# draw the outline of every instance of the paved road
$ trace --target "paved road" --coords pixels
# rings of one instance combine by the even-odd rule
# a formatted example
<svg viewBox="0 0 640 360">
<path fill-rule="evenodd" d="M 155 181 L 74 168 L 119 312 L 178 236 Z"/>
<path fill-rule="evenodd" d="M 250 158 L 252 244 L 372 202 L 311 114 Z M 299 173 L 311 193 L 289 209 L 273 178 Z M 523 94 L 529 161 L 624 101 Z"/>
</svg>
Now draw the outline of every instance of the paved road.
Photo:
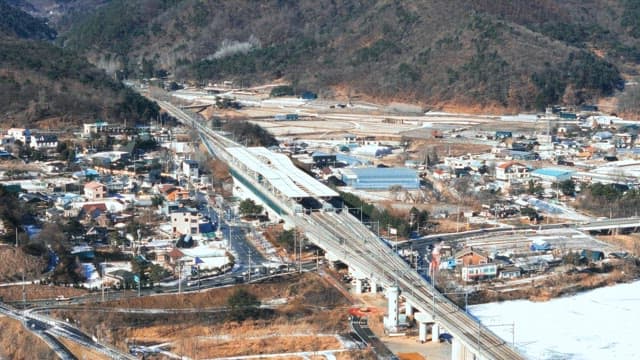
<svg viewBox="0 0 640 360">
<path fill-rule="evenodd" d="M 378 359 L 385 360 L 394 360 L 398 359 L 386 346 L 371 330 L 368 326 L 367 318 L 362 318 L 355 316 L 351 316 L 350 323 L 351 327 L 353 331 L 359 338 L 362 341 L 368 345 L 370 345 L 375 353 Z"/>
</svg>

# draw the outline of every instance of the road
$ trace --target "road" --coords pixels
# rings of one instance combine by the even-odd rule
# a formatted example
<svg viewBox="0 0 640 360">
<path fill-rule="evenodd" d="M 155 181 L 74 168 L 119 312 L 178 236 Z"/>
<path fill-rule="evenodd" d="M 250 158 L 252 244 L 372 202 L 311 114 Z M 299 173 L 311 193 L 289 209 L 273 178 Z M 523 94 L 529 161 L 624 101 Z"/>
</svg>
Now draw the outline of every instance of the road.
<svg viewBox="0 0 640 360">
<path fill-rule="evenodd" d="M 363 342 L 372 347 L 378 359 L 393 360 L 398 359 L 371 330 L 368 326 L 367 318 L 362 318 L 355 316 L 351 316 L 350 321 L 350 325 L 353 331 L 359 338 Z"/>
<path fill-rule="evenodd" d="M 118 350 L 103 344 L 93 339 L 77 328 L 71 325 L 43 315 L 35 314 L 28 312 L 21 312 L 0 303 L 0 313 L 20 321 L 24 323 L 26 328 L 45 341 L 56 354 L 62 359 L 77 359 L 58 339 L 60 336 L 66 338 L 87 348 L 103 354 L 113 359 L 136 359 L 130 355 L 123 353 Z"/>
</svg>

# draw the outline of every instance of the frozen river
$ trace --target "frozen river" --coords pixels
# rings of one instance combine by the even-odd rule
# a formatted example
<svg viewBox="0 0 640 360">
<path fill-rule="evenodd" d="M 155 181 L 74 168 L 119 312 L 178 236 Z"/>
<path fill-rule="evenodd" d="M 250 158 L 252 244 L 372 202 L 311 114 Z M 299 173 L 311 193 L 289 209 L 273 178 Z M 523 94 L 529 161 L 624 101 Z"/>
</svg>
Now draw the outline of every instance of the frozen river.
<svg viewBox="0 0 640 360">
<path fill-rule="evenodd" d="M 511 301 L 471 306 L 469 311 L 482 320 L 484 324 L 506 341 L 512 342 L 514 327 L 516 346 L 527 358 L 537 360 L 597 360 L 608 359 L 625 360 L 640 359 L 640 344 L 635 327 L 640 323 L 640 281 L 597 289 L 572 296 L 555 299 L 545 302 L 532 302 L 525 300 Z"/>
</svg>

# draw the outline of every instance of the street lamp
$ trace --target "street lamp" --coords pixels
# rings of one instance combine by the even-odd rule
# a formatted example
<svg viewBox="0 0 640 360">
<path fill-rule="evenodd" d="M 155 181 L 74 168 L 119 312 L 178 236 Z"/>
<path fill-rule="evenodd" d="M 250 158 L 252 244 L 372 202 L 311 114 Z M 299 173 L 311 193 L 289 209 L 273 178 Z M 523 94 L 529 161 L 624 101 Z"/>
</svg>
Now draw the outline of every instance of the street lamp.
<svg viewBox="0 0 640 360">
<path fill-rule="evenodd" d="M 512 347 L 516 348 L 515 347 L 515 321 L 511 323 L 492 324 L 488 324 L 484 326 L 491 327 L 511 327 L 512 339 Z"/>
</svg>

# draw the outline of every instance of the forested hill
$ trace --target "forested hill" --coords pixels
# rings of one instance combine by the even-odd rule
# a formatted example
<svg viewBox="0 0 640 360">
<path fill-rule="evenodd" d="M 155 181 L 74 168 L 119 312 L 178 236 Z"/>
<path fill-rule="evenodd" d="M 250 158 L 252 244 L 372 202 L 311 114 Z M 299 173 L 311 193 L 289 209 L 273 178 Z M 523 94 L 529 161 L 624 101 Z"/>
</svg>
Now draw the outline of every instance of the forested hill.
<svg viewBox="0 0 640 360">
<path fill-rule="evenodd" d="M 622 74 L 633 74 L 640 60 L 640 0 L 343 0 L 213 1 L 189 0 L 113 0 L 89 16 L 77 20 L 60 37 L 65 46 L 87 54 L 91 61 L 110 71 L 124 69 L 124 75 L 149 77 L 171 72 L 181 79 L 219 80 L 224 79 L 242 80 L 245 84 L 285 77 L 299 87 L 320 91 L 351 89 L 377 98 L 414 100 L 429 105 L 452 104 L 520 109 L 540 108 L 551 103 L 582 103 L 613 92 L 623 87 Z"/>
<path fill-rule="evenodd" d="M 56 31 L 50 28 L 43 19 L 36 18 L 10 5 L 4 0 L 0 0 L 0 34 L 29 39 L 54 40 L 56 36 Z"/>
<path fill-rule="evenodd" d="M 85 57 L 71 50 L 63 49 L 51 42 L 41 39 L 51 39 L 55 34 L 45 23 L 0 0 L 0 30 L 0 105 L 0 121 L 5 127 L 14 125 L 31 126 L 43 125 L 52 127 L 75 126 L 82 122 L 93 121 L 98 118 L 114 121 L 122 121 L 127 120 L 131 123 L 157 117 L 158 109 L 157 105 L 148 101 L 87 61 Z"/>
</svg>

